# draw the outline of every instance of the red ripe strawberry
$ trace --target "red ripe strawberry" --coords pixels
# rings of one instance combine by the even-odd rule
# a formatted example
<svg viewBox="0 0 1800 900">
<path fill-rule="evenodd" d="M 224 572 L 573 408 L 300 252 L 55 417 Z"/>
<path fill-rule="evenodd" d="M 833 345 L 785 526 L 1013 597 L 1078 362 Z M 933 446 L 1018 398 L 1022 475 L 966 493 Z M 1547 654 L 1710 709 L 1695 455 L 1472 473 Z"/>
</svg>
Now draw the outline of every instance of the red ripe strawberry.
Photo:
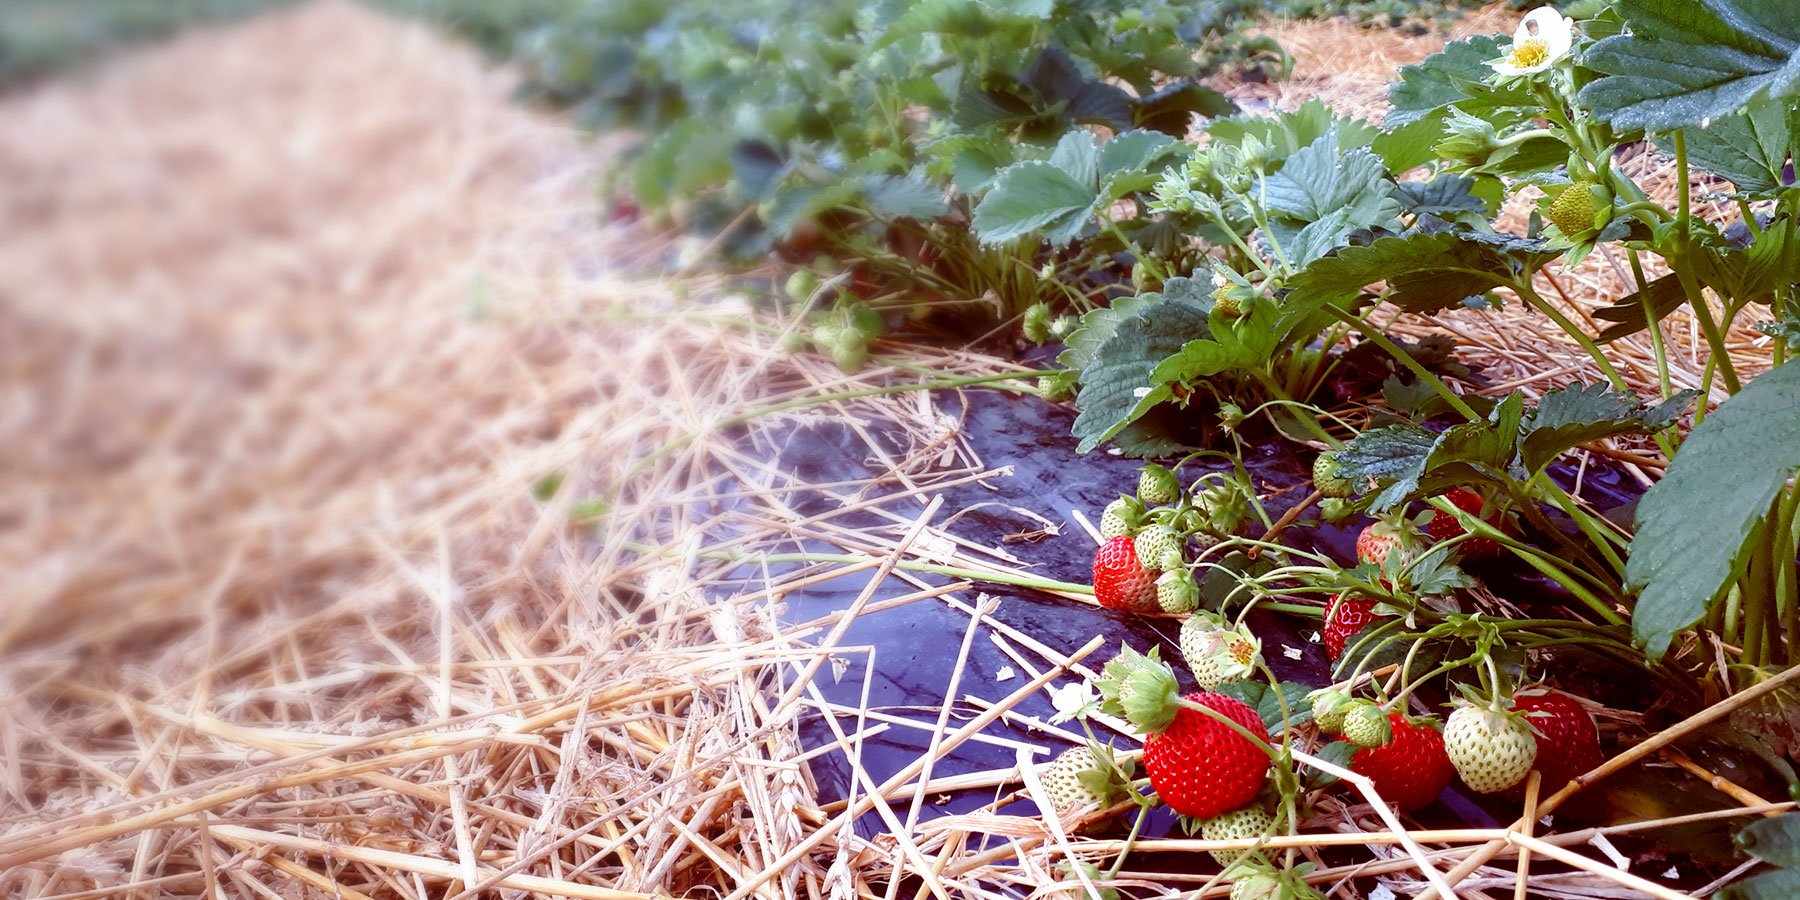
<svg viewBox="0 0 1800 900">
<path fill-rule="evenodd" d="M 1350 640 L 1366 625 L 1383 617 L 1374 614 L 1376 603 L 1372 600 L 1339 594 L 1333 597 L 1333 602 L 1326 615 L 1322 632 L 1329 659 L 1334 662 L 1341 658 Z"/>
<path fill-rule="evenodd" d="M 1465 534 L 1466 530 L 1450 515 L 1438 509 L 1426 527 L 1433 540 L 1442 541 Z M 1462 542 L 1457 547 L 1465 559 L 1486 558 L 1502 553 L 1502 546 L 1492 539 L 1476 537 Z M 1484 502 L 1480 495 L 1463 488 L 1454 488 L 1443 496 L 1459 509 L 1480 518 Z"/>
<path fill-rule="evenodd" d="M 1092 573 L 1096 599 L 1102 605 L 1109 608 L 1144 613 L 1161 612 L 1156 595 L 1156 579 L 1159 573 L 1140 565 L 1133 538 L 1127 536 L 1112 537 L 1100 546 L 1094 559 Z"/>
<path fill-rule="evenodd" d="M 1549 692 L 1514 696 L 1516 710 L 1528 714 L 1526 720 L 1539 734 L 1538 751 L 1534 767 L 1542 773 L 1540 791 L 1544 795 L 1557 791 L 1573 778 L 1592 770 L 1604 762 L 1605 757 L 1601 749 L 1594 721 L 1583 706 L 1565 693 Z"/>
<path fill-rule="evenodd" d="M 1370 778 L 1377 793 L 1403 811 L 1419 808 L 1433 802 L 1457 773 L 1447 754 L 1442 733 L 1433 724 L 1415 723 L 1398 714 L 1389 714 L 1392 736 L 1389 742 L 1380 746 L 1358 750 L 1351 759 L 1351 770 Z"/>
<path fill-rule="evenodd" d="M 1268 753 L 1236 731 L 1205 713 L 1183 707 L 1165 729 L 1146 738 L 1143 754 L 1144 767 L 1159 798 L 1175 812 L 1207 820 L 1248 803 L 1260 790 L 1270 765 Z M 1223 694 L 1199 693 L 1187 695 L 1186 700 L 1217 710 L 1266 743 L 1269 737 L 1260 716 L 1245 703 Z"/>
<path fill-rule="evenodd" d="M 1377 521 L 1365 527 L 1357 538 L 1356 547 L 1358 560 L 1380 566 L 1389 554 L 1401 541 L 1401 528 L 1386 521 Z"/>
</svg>

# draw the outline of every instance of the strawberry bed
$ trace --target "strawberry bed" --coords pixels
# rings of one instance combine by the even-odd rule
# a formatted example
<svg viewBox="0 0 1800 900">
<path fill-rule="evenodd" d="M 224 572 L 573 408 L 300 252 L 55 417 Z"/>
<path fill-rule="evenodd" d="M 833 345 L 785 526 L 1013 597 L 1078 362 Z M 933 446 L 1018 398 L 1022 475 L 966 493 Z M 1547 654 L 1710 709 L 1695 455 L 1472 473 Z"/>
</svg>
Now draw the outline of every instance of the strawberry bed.
<svg viewBox="0 0 1800 900">
<path fill-rule="evenodd" d="M 970 624 L 970 594 L 1000 601 L 982 621 L 1030 637 L 1050 652 L 1042 656 L 1015 640 L 1006 644 L 1040 667 L 1099 636 L 1105 656 L 1122 645 L 1172 659 L 1182 692 L 1198 689 L 1181 662 L 1180 617 L 1103 609 L 1087 600 L 971 576 L 977 586 L 955 604 L 930 600 L 857 615 L 841 643 L 874 648 L 873 656 L 849 654 L 821 695 L 840 710 L 833 725 L 817 714 L 801 718 L 800 736 L 807 749 L 831 750 L 846 733 L 857 734 L 859 713 L 886 716 L 892 727 L 863 741 L 857 757 L 827 753 L 811 764 L 823 804 L 832 805 L 867 791 L 850 785 L 859 768 L 879 784 L 932 751 L 934 719 L 947 705 L 960 722 L 1008 693 L 1027 669 L 995 639 L 971 642 L 950 696 L 947 667 Z M 1072 510 L 1098 520 L 1098 510 L 1137 483 L 1140 464 L 1118 457 L 1092 456 L 1073 480 L 1062 461 L 1070 448 L 1067 411 L 1027 396 L 973 389 L 935 400 L 939 413 L 960 419 L 967 446 L 991 467 L 1009 466 L 1010 476 L 938 490 L 948 510 L 969 510 L 942 531 L 977 546 L 1004 548 L 1032 578 L 1078 585 L 1087 579 L 1095 543 L 1083 530 L 1046 535 L 1039 520 L 1073 523 Z M 931 778 L 948 780 L 920 812 L 922 822 L 997 808 L 1009 815 L 1028 815 L 1033 800 L 1014 780 L 1019 746 L 1039 748 L 1038 764 L 1072 747 L 1069 725 L 1040 728 L 1058 716 L 1049 695 L 1086 678 L 1059 679 L 1010 707 L 1012 717 L 980 730 L 981 737 L 936 758 Z M 1603 738 L 1608 755 L 1640 739 L 1668 709 L 1640 715 L 1661 704 L 1631 667 L 1587 652 L 1579 644 L 1545 650 L 1532 665 L 1556 685 L 1608 710 Z M 1654 819 L 1719 809 L 1717 790 L 1701 782 L 1656 771 L 1624 775 L 1589 790 L 1556 814 L 1557 829 L 1570 831 L 1640 818 Z M 1731 819 L 1618 836 L 1610 844 L 1638 866 L 1666 873 L 1665 883 L 1686 889 L 1704 885 L 1732 868 Z M 1269 672 L 1285 685 L 1316 689 L 1334 681 L 1315 602 L 1301 601 L 1310 614 L 1253 609 L 1242 624 L 1261 641 Z M 1471 791 L 1445 762 L 1438 790 L 1413 800 L 1391 781 L 1411 828 L 1434 830 L 1505 828 L 1520 810 L 1522 789 L 1486 795 Z M 849 425 L 835 422 L 794 427 L 773 464 L 816 483 L 862 482 L 882 474 L 879 461 L 851 451 L 865 440 Z M 1178 815 L 1159 805 L 1148 812 L 1126 864 L 1129 871 L 1208 879 L 1222 868 L 1209 854 L 1159 848 L 1187 836 Z M 1510 603 L 1526 615 L 1568 615 L 1574 600 L 1552 581 L 1490 558 L 1468 565 L 1489 602 Z M 1307 496 L 1311 467 L 1293 445 L 1273 441 L 1242 461 L 1270 517 L 1279 518 Z M 870 593 L 867 579 L 847 576 L 787 593 L 788 619 L 797 624 L 910 594 L 908 585 L 886 580 Z M 1355 566 L 1357 537 L 1372 520 L 1360 516 L 1335 525 L 1300 518 L 1280 536 L 1287 546 L 1323 554 L 1342 567 Z M 1559 465 L 1552 474 L 1602 511 L 1627 506 L 1638 499 L 1625 472 L 1602 461 L 1582 471 Z M 1762 763 L 1720 735 L 1703 735 L 1688 747 L 1707 766 L 1737 773 L 1753 790 L 1779 796 L 1780 779 L 1750 773 Z M 1355 798 L 1342 789 L 1317 791 L 1307 831 L 1354 820 Z M 1142 745 L 1139 734 L 1094 726 L 1099 741 L 1128 756 Z M 1315 862 L 1343 867 L 1369 858 L 1354 848 L 1320 847 Z M 1132 822 L 1130 815 L 1098 822 L 1089 838 L 1124 841 Z M 1547 753 L 1541 768 L 1563 780 L 1598 763 L 1581 753 L 1558 769 Z M 798 578 L 808 564 L 796 561 L 770 570 L 746 567 L 744 578 Z M 801 492 L 792 499 L 801 515 L 823 512 L 837 501 Z M 1419 706 L 1441 709 L 1448 684 L 1434 683 L 1419 691 Z M 877 422 L 868 432 L 897 455 L 907 443 Z M 872 811 L 856 822 L 869 837 L 887 832 L 890 826 Z M 1315 752 L 1332 738 L 1302 724 L 1303 746 Z M 1204 602 L 1212 608 L 1230 587 L 1215 579 Z M 953 577 L 920 573 L 917 585 L 949 585 Z M 955 779 L 998 776 L 978 787 L 954 789 Z M 1228 463 L 1214 461 L 1185 475 L 1231 471 Z M 860 523 L 872 529 L 892 524 L 870 513 Z M 1554 862 L 1533 870 L 1556 884 Z M 1259 705 L 1279 725 L 1279 706 Z M 1568 731 L 1566 715 L 1546 732 Z M 1398 746 L 1388 755 L 1413 763 Z M 1398 725 L 1420 735 L 1437 729 Z M 1584 706 L 1574 718 L 1591 723 Z"/>
</svg>

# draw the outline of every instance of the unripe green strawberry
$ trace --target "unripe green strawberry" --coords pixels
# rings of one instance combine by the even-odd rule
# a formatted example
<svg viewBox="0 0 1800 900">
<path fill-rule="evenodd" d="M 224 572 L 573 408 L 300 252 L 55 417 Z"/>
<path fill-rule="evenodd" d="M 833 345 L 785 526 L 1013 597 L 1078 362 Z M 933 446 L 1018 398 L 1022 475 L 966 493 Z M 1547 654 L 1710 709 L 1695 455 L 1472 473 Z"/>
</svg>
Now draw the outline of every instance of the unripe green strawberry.
<svg viewBox="0 0 1800 900">
<path fill-rule="evenodd" d="M 1134 540 L 1139 562 L 1145 569 L 1162 570 L 1176 567 L 1181 564 L 1181 539 L 1172 529 L 1163 525 L 1154 525 L 1140 531 Z"/>
<path fill-rule="evenodd" d="M 1238 875 L 1233 881 L 1228 900 L 1286 900 L 1283 883 L 1273 871 L 1260 869 Z"/>
<path fill-rule="evenodd" d="M 1354 494 L 1354 486 L 1350 479 L 1341 477 L 1337 474 L 1338 466 L 1335 452 L 1326 452 L 1319 455 L 1315 460 L 1312 471 L 1315 488 L 1327 497 L 1334 498 L 1344 498 Z"/>
<path fill-rule="evenodd" d="M 1221 482 L 1210 486 L 1195 497 L 1195 505 L 1203 511 L 1207 518 L 1207 530 L 1217 535 L 1226 536 L 1236 533 L 1249 513 L 1249 504 L 1240 485 L 1234 482 Z"/>
<path fill-rule="evenodd" d="M 1172 503 L 1178 498 L 1180 487 L 1178 481 L 1173 472 L 1159 465 L 1152 463 L 1146 465 L 1141 471 L 1138 489 L 1138 498 L 1147 505 L 1158 506 Z"/>
<path fill-rule="evenodd" d="M 1246 679 L 1253 674 L 1260 656 L 1260 641 L 1246 630 L 1236 629 L 1215 614 L 1203 613 L 1191 617 L 1183 623 L 1178 643 L 1196 680 L 1203 688 L 1210 690 L 1222 683 Z"/>
<path fill-rule="evenodd" d="M 1058 884 L 1076 885 L 1076 894 L 1086 894 L 1080 888 L 1081 880 L 1076 874 L 1070 861 L 1065 861 L 1057 865 Z M 1080 867 L 1090 883 L 1097 883 L 1107 879 L 1095 863 L 1079 862 Z M 1118 892 L 1114 888 L 1096 887 L 1099 896 L 1096 900 L 1119 900 Z"/>
<path fill-rule="evenodd" d="M 802 268 L 791 273 L 785 284 L 785 293 L 791 300 L 804 301 L 808 300 L 819 287 L 820 281 L 817 275 L 810 270 Z"/>
<path fill-rule="evenodd" d="M 1360 747 L 1376 747 L 1386 744 L 1391 738 L 1391 728 L 1387 714 L 1375 705 L 1367 703 L 1357 703 L 1346 712 L 1343 719 L 1343 736 Z"/>
<path fill-rule="evenodd" d="M 1101 515 L 1099 528 L 1103 538 L 1130 537 L 1134 535 L 1143 521 L 1143 506 L 1134 498 L 1122 496 L 1106 506 Z"/>
<path fill-rule="evenodd" d="M 1355 702 L 1347 693 L 1333 689 L 1324 689 L 1314 692 L 1311 698 L 1313 719 L 1320 729 L 1327 733 L 1340 733 L 1347 714 Z"/>
<path fill-rule="evenodd" d="M 1512 710 L 1510 703 L 1497 703 L 1492 706 L 1464 706 L 1452 713 L 1447 721 L 1444 735 L 1446 751 L 1457 772 L 1471 789 L 1480 793 L 1493 793 L 1505 790 L 1523 780 L 1530 771 L 1537 753 L 1537 740 L 1524 718 Z"/>
<path fill-rule="evenodd" d="M 1039 345 L 1046 343 L 1050 336 L 1051 313 L 1048 305 L 1041 302 L 1034 304 L 1025 311 L 1022 322 L 1022 331 L 1027 340 Z"/>
<path fill-rule="evenodd" d="M 1275 818 L 1259 804 L 1252 804 L 1202 821 L 1200 828 L 1202 839 L 1213 841 L 1257 839 L 1271 832 Z M 1211 850 L 1211 855 L 1223 866 L 1228 867 L 1250 852 L 1245 850 Z"/>
<path fill-rule="evenodd" d="M 1565 188 L 1545 211 L 1545 217 L 1566 236 L 1573 236 L 1594 229 L 1597 208 L 1593 193 L 1585 182 L 1576 182 Z"/>
<path fill-rule="evenodd" d="M 1052 403 L 1060 402 L 1073 398 L 1076 392 L 1078 372 L 1068 369 L 1057 369 L 1046 375 L 1038 376 L 1037 383 L 1041 398 Z"/>
<path fill-rule="evenodd" d="M 1198 607 L 1199 589 L 1192 575 L 1186 568 L 1178 567 L 1162 574 L 1157 580 L 1157 602 L 1165 613 L 1180 614 L 1192 612 Z"/>
</svg>

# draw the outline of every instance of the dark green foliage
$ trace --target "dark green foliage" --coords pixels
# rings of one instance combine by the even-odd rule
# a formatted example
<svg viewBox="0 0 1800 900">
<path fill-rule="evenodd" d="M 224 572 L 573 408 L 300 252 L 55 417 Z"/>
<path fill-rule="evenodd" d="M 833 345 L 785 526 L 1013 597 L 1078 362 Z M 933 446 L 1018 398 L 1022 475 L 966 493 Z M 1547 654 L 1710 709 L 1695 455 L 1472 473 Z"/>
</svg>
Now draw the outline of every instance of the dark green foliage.
<svg viewBox="0 0 1800 900">
<path fill-rule="evenodd" d="M 190 25 L 241 17 L 273 8 L 292 0 L 5 0 L 0 3 L 0 87 L 37 79 L 130 43 L 162 37 Z"/>
</svg>

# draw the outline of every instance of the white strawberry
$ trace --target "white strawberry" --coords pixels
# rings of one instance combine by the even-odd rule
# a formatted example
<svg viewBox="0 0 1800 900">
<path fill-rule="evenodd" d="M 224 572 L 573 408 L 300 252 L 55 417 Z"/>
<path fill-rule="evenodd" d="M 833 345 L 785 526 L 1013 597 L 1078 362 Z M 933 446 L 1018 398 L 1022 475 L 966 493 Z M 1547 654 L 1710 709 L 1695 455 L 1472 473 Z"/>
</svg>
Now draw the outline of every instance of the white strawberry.
<svg viewBox="0 0 1800 900">
<path fill-rule="evenodd" d="M 1509 700 L 1497 700 L 1487 705 L 1468 705 L 1457 709 L 1448 718 L 1444 732 L 1446 752 L 1463 781 L 1473 790 L 1480 793 L 1496 793 L 1518 784 L 1529 772 L 1537 755 L 1537 739 L 1522 715 L 1514 711 Z"/>
<path fill-rule="evenodd" d="M 1228 812 L 1201 822 L 1201 837 L 1206 840 L 1238 840 L 1259 838 L 1271 832 L 1275 818 L 1259 804 L 1254 804 Z M 1244 850 L 1214 850 L 1208 852 L 1223 866 L 1229 867 L 1250 851 Z"/>
</svg>

